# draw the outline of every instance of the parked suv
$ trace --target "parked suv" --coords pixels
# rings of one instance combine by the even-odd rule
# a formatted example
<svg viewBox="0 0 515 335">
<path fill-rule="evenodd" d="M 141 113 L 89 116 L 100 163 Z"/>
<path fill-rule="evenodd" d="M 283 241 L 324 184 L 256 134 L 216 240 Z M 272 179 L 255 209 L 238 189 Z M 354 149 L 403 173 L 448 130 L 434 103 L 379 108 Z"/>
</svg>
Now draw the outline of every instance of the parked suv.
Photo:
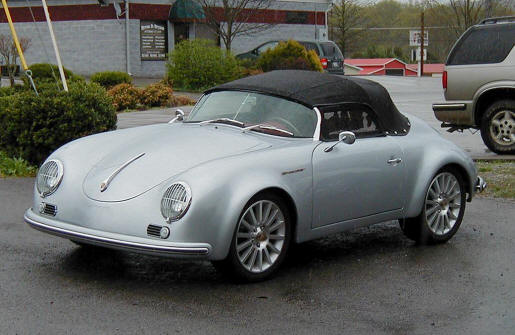
<svg viewBox="0 0 515 335">
<path fill-rule="evenodd" d="M 344 58 L 338 46 L 332 41 L 327 41 L 323 42 L 319 41 L 297 41 L 308 50 L 314 50 L 319 57 L 324 71 L 337 74 L 344 74 Z M 278 39 L 273 41 L 269 41 L 258 46 L 254 49 L 245 53 L 239 54 L 235 57 L 242 59 L 255 59 L 259 57 L 261 53 L 278 45 L 280 41 Z"/>
<path fill-rule="evenodd" d="M 489 149 L 499 154 L 515 154 L 515 16 L 485 19 L 480 23 L 468 29 L 458 40 L 452 49 L 446 62 L 442 80 L 446 102 L 433 104 L 433 108 L 436 118 L 443 122 L 441 127 L 449 127 L 449 132 L 471 128 L 480 129 L 482 138 Z"/>
</svg>

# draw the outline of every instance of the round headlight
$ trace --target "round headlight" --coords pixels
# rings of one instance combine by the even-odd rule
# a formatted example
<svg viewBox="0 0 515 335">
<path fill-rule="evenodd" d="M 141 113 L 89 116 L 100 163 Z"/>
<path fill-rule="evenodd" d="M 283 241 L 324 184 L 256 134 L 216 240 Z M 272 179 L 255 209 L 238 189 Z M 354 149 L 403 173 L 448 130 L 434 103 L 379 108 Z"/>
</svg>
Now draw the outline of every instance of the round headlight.
<svg viewBox="0 0 515 335">
<path fill-rule="evenodd" d="M 191 189 L 186 183 L 182 182 L 176 182 L 169 187 L 165 192 L 161 201 L 161 212 L 163 216 L 168 222 L 175 221 L 179 219 L 185 214 L 188 209 L 191 202 Z"/>
<path fill-rule="evenodd" d="M 64 171 L 63 164 L 58 160 L 50 160 L 45 163 L 38 171 L 36 183 L 37 189 L 39 193 L 42 197 L 46 197 L 56 191 L 59 186 L 62 180 Z"/>
</svg>

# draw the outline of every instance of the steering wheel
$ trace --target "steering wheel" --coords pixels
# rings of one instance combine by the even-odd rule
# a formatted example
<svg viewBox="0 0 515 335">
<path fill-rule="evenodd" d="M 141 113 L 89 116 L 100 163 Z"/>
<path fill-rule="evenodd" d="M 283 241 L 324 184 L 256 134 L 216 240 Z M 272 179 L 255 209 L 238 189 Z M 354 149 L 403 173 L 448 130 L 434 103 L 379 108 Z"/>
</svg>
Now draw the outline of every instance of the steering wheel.
<svg viewBox="0 0 515 335">
<path fill-rule="evenodd" d="M 274 117 L 267 121 L 270 122 L 274 122 L 274 121 L 287 127 L 286 131 L 287 130 L 292 131 L 293 133 L 298 135 L 299 134 L 301 133 L 296 126 L 291 123 L 290 121 L 280 117 Z"/>
</svg>

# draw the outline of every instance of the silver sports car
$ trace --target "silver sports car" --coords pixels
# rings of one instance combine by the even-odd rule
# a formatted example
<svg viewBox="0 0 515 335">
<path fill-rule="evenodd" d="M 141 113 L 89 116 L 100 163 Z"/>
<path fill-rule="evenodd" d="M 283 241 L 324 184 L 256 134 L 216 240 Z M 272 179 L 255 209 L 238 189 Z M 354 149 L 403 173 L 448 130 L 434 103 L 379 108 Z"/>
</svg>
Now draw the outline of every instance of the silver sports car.
<svg viewBox="0 0 515 335">
<path fill-rule="evenodd" d="M 246 281 L 260 280 L 273 274 L 282 263 L 291 245 L 357 227 L 397 219 L 406 236 L 420 243 L 438 243 L 447 241 L 457 232 L 463 218 L 466 202 L 485 187 L 470 157 L 418 118 L 400 114 L 384 87 L 369 80 L 303 71 L 276 71 L 234 81 L 206 91 L 186 119 L 181 112 L 169 123 L 109 132 L 87 137 L 68 143 L 53 153 L 39 169 L 35 186 L 33 206 L 25 212 L 25 221 L 33 228 L 68 239 L 82 245 L 95 245 L 155 255 L 209 259 L 218 268 Z"/>
</svg>

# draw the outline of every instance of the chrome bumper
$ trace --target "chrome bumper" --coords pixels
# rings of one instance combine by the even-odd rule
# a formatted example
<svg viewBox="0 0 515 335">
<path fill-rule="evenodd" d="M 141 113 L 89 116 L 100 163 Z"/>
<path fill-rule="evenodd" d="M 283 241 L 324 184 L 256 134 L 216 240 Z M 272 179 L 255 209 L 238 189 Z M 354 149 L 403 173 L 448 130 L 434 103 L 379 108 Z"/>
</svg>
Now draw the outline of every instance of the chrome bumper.
<svg viewBox="0 0 515 335">
<path fill-rule="evenodd" d="M 211 250 L 211 246 L 207 244 L 203 244 L 203 246 L 193 245 L 189 246 L 182 243 L 179 245 L 167 245 L 151 244 L 108 237 L 95 235 L 89 232 L 81 232 L 73 230 L 69 228 L 59 227 L 49 224 L 50 219 L 44 218 L 38 219 L 39 217 L 29 208 L 25 213 L 24 218 L 25 222 L 31 227 L 40 231 L 57 236 L 72 240 L 105 247 L 147 254 L 161 256 L 192 257 L 207 258 Z M 59 221 L 59 226 L 73 226 Z"/>
<path fill-rule="evenodd" d="M 476 182 L 475 189 L 476 193 L 480 193 L 484 191 L 484 190 L 487 186 L 486 182 L 484 181 L 482 177 L 478 176 Z"/>
</svg>

